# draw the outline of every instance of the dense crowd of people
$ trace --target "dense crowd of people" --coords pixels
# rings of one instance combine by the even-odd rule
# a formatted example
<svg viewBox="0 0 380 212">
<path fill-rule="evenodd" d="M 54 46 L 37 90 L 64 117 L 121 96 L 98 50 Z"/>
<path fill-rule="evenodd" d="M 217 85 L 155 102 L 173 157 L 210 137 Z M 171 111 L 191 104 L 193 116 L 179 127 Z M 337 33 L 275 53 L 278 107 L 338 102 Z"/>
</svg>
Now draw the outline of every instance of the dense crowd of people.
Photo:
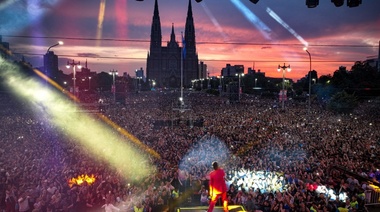
<svg viewBox="0 0 380 212">
<path fill-rule="evenodd" d="M 61 129 L 57 129 L 53 123 L 28 109 L 27 102 L 22 104 L 7 94 L 0 95 L 1 130 L 0 163 L 0 211 L 136 211 L 173 211 L 177 205 L 205 205 L 209 204 L 208 179 L 212 161 L 218 161 L 227 175 L 229 205 L 243 205 L 247 211 L 357 211 L 362 209 L 365 201 L 369 198 L 366 191 L 375 189 L 368 181 L 379 182 L 380 175 L 377 151 L 380 141 L 379 113 L 369 109 L 371 103 L 364 103 L 351 114 L 337 115 L 314 105 L 308 110 L 306 104 L 290 101 L 286 103 L 286 110 L 282 111 L 277 100 L 243 95 L 240 103 L 230 103 L 226 97 L 213 96 L 202 92 L 185 93 L 183 104 L 178 101 L 179 93 L 170 91 L 129 94 L 124 103 L 114 104 L 111 97 L 95 95 L 91 101 L 97 103 L 100 97 L 105 101 L 102 107 L 103 114 L 135 136 L 143 143 L 159 154 L 159 158 L 149 156 L 142 148 L 140 154 L 146 154 L 158 170 L 139 182 L 132 182 L 105 161 L 100 160 Z M 96 178 L 94 183 L 69 184 L 68 180 L 81 175 L 92 175 Z M 100 121 L 95 114 L 89 114 Z"/>
</svg>

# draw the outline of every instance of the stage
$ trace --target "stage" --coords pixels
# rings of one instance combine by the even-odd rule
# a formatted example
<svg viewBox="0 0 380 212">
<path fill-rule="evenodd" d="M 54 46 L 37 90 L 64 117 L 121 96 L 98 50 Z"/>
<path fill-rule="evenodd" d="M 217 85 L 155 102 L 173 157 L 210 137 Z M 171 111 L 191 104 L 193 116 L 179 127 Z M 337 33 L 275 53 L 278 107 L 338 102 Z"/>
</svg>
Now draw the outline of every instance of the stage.
<svg viewBox="0 0 380 212">
<path fill-rule="evenodd" d="M 208 207 L 208 206 L 190 206 L 186 207 L 178 207 L 176 208 L 176 212 L 203 212 L 207 211 Z M 228 211 L 231 212 L 244 212 L 246 211 L 243 206 L 239 205 L 229 205 L 228 207 Z M 215 206 L 213 212 L 223 212 L 223 207 L 221 206 Z"/>
</svg>

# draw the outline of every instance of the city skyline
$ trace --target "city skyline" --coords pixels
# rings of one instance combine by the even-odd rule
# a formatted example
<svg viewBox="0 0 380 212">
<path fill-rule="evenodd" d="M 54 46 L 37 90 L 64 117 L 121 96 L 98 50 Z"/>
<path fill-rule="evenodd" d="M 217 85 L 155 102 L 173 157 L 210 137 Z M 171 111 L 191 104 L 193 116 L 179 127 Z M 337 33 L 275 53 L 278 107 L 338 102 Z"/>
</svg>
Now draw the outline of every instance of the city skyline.
<svg viewBox="0 0 380 212">
<path fill-rule="evenodd" d="M 280 4 L 275 0 L 261 0 L 256 5 L 247 0 L 224 0 L 220 2 L 205 0 L 200 3 L 192 2 L 198 55 L 200 60 L 207 64 L 211 76 L 220 75 L 220 70 L 228 64 L 245 66 L 245 73 L 250 66 L 265 72 L 267 77 L 280 77 L 281 73 L 277 72 L 277 66 L 282 64 L 291 65 L 292 71 L 286 74 L 286 78 L 299 79 L 305 76 L 309 69 L 309 55 L 302 49 L 307 44 L 312 60 L 312 69 L 317 71 L 319 76 L 333 73 L 340 66 L 346 66 L 349 70 L 355 61 L 363 61 L 370 57 L 378 57 L 378 48 L 380 37 L 380 15 L 377 11 L 380 2 L 364 0 L 358 7 L 350 8 L 345 5 L 336 8 L 330 1 L 323 1 L 315 8 L 307 8 L 304 1 L 288 1 Z M 10 49 L 15 53 L 23 54 L 28 62 L 37 67 L 43 66 L 43 56 L 49 47 L 61 40 L 66 44 L 51 49 L 59 58 L 59 68 L 69 74 L 65 67 L 68 60 L 80 61 L 84 64 L 87 59 L 90 70 L 96 72 L 117 70 L 121 73 L 126 72 L 133 76 L 136 69 L 146 69 L 146 59 L 149 49 L 149 41 L 154 5 L 154 0 L 147 0 L 140 2 L 133 0 L 119 0 L 111 1 L 101 0 L 96 2 L 88 0 L 73 3 L 57 0 L 47 1 L 10 1 L 0 4 L 1 16 L 0 35 L 3 35 L 3 42 L 10 42 Z M 188 1 L 158 0 L 161 21 L 163 46 L 170 38 L 170 33 L 173 23 L 177 42 L 181 45 L 181 34 L 184 30 Z"/>
</svg>

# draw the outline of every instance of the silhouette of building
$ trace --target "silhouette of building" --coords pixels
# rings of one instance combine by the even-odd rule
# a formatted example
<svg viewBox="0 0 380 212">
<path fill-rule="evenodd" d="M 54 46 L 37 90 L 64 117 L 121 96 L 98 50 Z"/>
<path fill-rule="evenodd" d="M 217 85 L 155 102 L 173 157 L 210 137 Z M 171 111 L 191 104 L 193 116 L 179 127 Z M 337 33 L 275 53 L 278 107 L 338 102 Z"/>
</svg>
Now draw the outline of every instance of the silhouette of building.
<svg viewBox="0 0 380 212">
<path fill-rule="evenodd" d="M 244 66 L 242 65 L 237 65 L 231 66 L 231 64 L 226 64 L 226 67 L 221 69 L 221 75 L 224 77 L 236 77 L 236 74 L 243 74 L 244 72 Z"/>
<path fill-rule="evenodd" d="M 166 46 L 162 46 L 162 41 L 161 26 L 157 0 L 155 0 L 154 11 L 151 30 L 150 47 L 147 57 L 147 63 L 146 72 L 148 80 L 153 80 L 156 82 L 156 86 L 161 87 L 179 88 L 181 85 L 181 76 L 183 76 L 183 84 L 186 88 L 191 86 L 191 80 L 199 78 L 198 56 L 196 51 L 195 30 L 191 4 L 191 0 L 189 0 L 184 36 L 181 32 L 182 47 L 179 46 L 174 31 L 174 23 L 172 27 L 170 39 Z"/>
<path fill-rule="evenodd" d="M 48 51 L 43 57 L 44 65 L 44 69 L 45 75 L 49 77 L 51 79 L 57 82 L 60 76 L 58 65 L 58 56 L 54 54 L 54 51 Z"/>
<path fill-rule="evenodd" d="M 97 74 L 96 72 L 92 72 L 90 68 L 88 67 L 88 63 L 86 59 L 84 67 L 82 66 L 80 70 L 76 71 L 76 80 L 79 91 L 83 91 L 90 90 L 96 86 L 95 81 L 97 80 L 94 80 Z M 91 79 L 93 83 L 92 87 L 91 85 Z"/>
<path fill-rule="evenodd" d="M 205 62 L 201 61 L 199 65 L 199 71 L 198 76 L 200 79 L 204 79 L 208 77 L 207 69 L 207 65 L 203 63 Z"/>
</svg>

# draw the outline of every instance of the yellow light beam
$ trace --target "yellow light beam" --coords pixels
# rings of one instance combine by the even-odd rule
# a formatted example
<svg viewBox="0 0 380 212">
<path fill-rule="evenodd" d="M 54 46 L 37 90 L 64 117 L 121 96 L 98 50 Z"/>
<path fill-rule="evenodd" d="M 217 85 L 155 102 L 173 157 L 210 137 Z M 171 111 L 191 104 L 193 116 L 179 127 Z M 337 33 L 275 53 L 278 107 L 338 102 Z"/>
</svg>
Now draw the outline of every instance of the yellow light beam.
<svg viewBox="0 0 380 212">
<path fill-rule="evenodd" d="M 102 32 L 104 17 L 105 14 L 106 0 L 101 0 L 100 2 L 98 18 L 97 33 L 96 39 L 97 37 L 96 45 L 99 46 L 100 44 L 100 40 L 102 37 Z"/>
<path fill-rule="evenodd" d="M 5 85 L 11 88 L 12 92 L 22 99 L 27 100 L 31 108 L 45 117 L 65 135 L 82 147 L 84 151 L 88 151 L 94 157 L 103 160 L 116 169 L 125 177 L 131 180 L 138 180 L 155 173 L 156 168 L 150 164 L 148 158 L 141 149 L 150 153 L 157 155 L 154 151 L 145 146 L 136 138 L 126 131 L 122 131 L 122 135 L 114 130 L 111 130 L 109 126 L 92 116 L 82 113 L 77 113 L 79 107 L 57 91 L 48 88 L 41 83 L 40 80 L 30 77 L 26 77 L 21 71 L 19 67 L 12 63 L 6 61 L 0 57 L 0 76 L 4 79 Z M 108 123 L 114 128 L 119 127 L 111 121 Z M 35 70 L 38 75 L 43 74 Z M 56 83 L 54 86 L 60 87 Z"/>
</svg>

